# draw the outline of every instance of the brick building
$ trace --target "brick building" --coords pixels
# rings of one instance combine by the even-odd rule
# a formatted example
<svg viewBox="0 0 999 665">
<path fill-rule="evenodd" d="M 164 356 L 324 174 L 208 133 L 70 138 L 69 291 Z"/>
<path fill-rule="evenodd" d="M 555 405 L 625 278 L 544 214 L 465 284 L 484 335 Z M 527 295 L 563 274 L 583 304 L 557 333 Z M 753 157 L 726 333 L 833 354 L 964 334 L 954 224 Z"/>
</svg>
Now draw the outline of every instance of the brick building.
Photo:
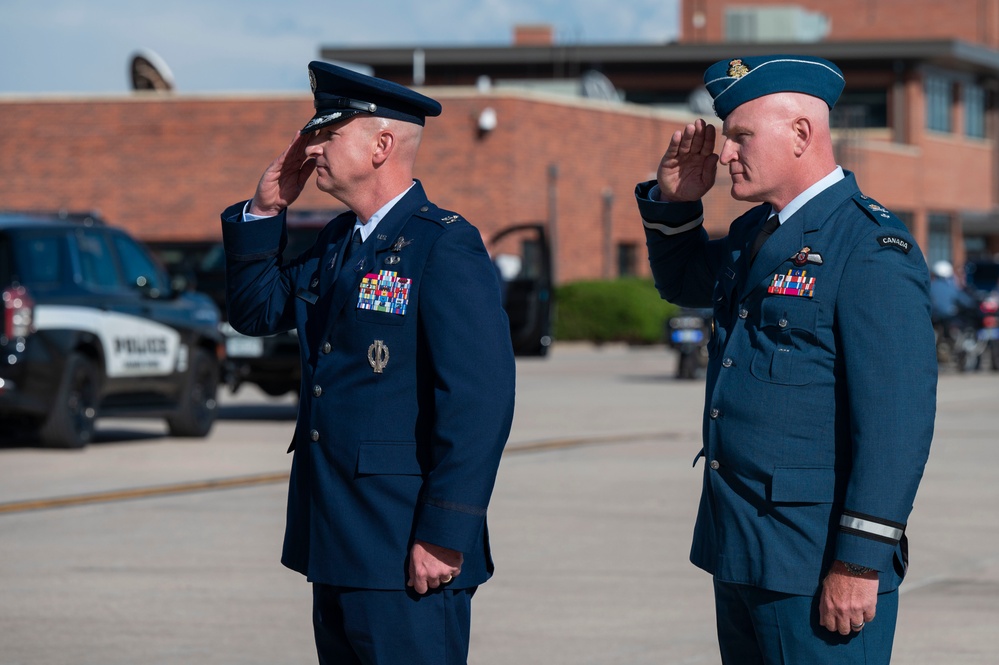
<svg viewBox="0 0 999 665">
<path fill-rule="evenodd" d="M 826 57 L 843 67 L 848 84 L 835 116 L 837 161 L 857 174 L 863 190 L 909 222 L 930 260 L 999 253 L 999 158 L 996 101 L 999 91 L 998 0 L 953 0 L 941 17 L 934 0 L 846 0 L 842 2 L 754 3 L 750 8 L 721 0 L 684 0 L 681 43 L 657 45 L 558 45 L 543 25 L 519 29 L 512 47 L 321 49 L 320 59 L 366 64 L 376 75 L 419 87 L 442 102 L 445 113 L 429 122 L 416 172 L 437 204 L 462 212 L 489 237 L 510 224 L 545 221 L 555 237 L 557 281 L 647 273 L 642 229 L 633 200 L 634 183 L 652 176 L 671 133 L 697 117 L 712 117 L 699 91 L 703 68 L 719 59 L 771 52 L 795 52 Z M 188 95 L 149 91 L 115 96 L 0 96 L 0 208 L 97 210 L 110 221 L 150 240 L 214 240 L 220 236 L 218 212 L 231 202 L 250 196 L 259 174 L 313 112 L 310 95 Z M 705 201 L 711 234 L 724 234 L 728 221 L 748 206 L 729 199 L 727 173 L 721 168 L 718 185 Z M 336 202 L 309 186 L 298 206 L 334 211 Z"/>
</svg>

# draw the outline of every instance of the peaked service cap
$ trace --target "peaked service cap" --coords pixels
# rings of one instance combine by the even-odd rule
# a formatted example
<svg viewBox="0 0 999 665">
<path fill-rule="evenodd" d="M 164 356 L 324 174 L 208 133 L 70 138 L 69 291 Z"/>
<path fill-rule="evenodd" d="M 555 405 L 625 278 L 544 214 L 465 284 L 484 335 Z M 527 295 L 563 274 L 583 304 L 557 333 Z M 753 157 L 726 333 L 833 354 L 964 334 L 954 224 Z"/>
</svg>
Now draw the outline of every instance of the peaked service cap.
<svg viewBox="0 0 999 665">
<path fill-rule="evenodd" d="M 714 102 L 714 108 L 718 117 L 723 120 L 739 105 L 765 95 L 783 92 L 794 92 L 807 94 L 822 99 L 832 109 L 843 90 L 845 82 L 842 72 L 835 64 L 823 58 L 791 55 L 769 55 L 719 61 L 710 66 L 704 73 L 704 83 Z"/>
<path fill-rule="evenodd" d="M 393 82 L 362 74 L 346 68 L 319 61 L 309 63 L 309 73 L 316 113 L 301 131 L 305 133 L 347 120 L 361 114 L 394 119 L 424 125 L 426 116 L 439 116 L 442 108 L 439 102 Z"/>
</svg>

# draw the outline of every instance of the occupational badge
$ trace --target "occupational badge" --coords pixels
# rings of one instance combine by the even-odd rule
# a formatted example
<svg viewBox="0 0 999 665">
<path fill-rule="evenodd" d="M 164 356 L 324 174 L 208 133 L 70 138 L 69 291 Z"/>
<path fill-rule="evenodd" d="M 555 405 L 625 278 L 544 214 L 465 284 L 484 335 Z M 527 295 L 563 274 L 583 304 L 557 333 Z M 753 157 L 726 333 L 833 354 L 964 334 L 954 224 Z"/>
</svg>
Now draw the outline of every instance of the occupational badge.
<svg viewBox="0 0 999 665">
<path fill-rule="evenodd" d="M 803 297 L 812 298 L 814 293 L 815 277 L 806 277 L 807 271 L 799 269 L 793 269 L 784 274 L 775 274 L 771 283 L 768 289 L 768 293 L 773 294 Z"/>
<path fill-rule="evenodd" d="M 369 347 L 367 353 L 367 357 L 369 364 L 375 372 L 373 373 L 382 374 L 389 360 L 389 347 L 385 345 L 383 340 L 375 340 Z"/>
<path fill-rule="evenodd" d="M 816 252 L 812 252 L 810 247 L 805 246 L 791 259 L 795 266 L 801 267 L 809 263 L 820 265 L 824 262 L 821 255 Z"/>
<path fill-rule="evenodd" d="M 377 273 L 369 273 L 361 281 L 357 305 L 357 309 L 362 309 L 404 315 L 407 307 L 412 283 L 412 279 L 399 277 L 397 272 L 382 270 Z"/>
<path fill-rule="evenodd" d="M 411 244 L 414 241 L 405 239 L 403 236 L 399 236 L 393 244 L 390 249 L 390 251 L 395 252 L 399 252 L 403 248 Z"/>
<path fill-rule="evenodd" d="M 384 263 L 388 265 L 394 265 L 399 263 L 402 259 L 397 255 L 393 254 L 388 256 L 384 259 Z"/>
<path fill-rule="evenodd" d="M 734 78 L 740 78 L 748 74 L 750 71 L 749 67 L 743 63 L 742 59 L 735 59 L 730 61 L 727 75 Z"/>
</svg>

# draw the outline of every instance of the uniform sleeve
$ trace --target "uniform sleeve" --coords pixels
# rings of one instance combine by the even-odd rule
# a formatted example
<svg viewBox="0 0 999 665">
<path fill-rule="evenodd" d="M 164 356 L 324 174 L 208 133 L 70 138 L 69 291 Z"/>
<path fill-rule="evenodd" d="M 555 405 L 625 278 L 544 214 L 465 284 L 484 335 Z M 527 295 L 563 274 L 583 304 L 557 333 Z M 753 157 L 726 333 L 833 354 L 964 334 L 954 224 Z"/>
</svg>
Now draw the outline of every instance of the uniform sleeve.
<svg viewBox="0 0 999 665">
<path fill-rule="evenodd" d="M 291 295 L 293 280 L 290 269 L 282 270 L 280 259 L 286 240 L 285 214 L 254 221 L 242 221 L 245 202 L 231 206 L 222 213 L 223 242 L 226 254 L 226 290 L 228 321 L 234 328 L 245 335 L 260 336 L 273 334 L 294 328 L 294 300 Z"/>
<path fill-rule="evenodd" d="M 486 512 L 501 457 L 512 423 L 515 387 L 515 366 L 508 319 L 502 307 L 498 279 L 476 228 L 463 225 L 443 232 L 431 252 L 420 289 L 419 326 L 429 352 L 429 363 L 434 376 L 434 421 L 432 429 L 432 463 L 424 487 L 414 535 L 417 539 L 464 552 L 472 551 L 481 541 Z"/>
<path fill-rule="evenodd" d="M 636 186 L 636 199 L 644 225 L 651 269 L 656 288 L 664 300 L 684 307 L 708 307 L 713 304 L 711 298 L 720 259 L 721 241 L 710 242 L 703 226 L 703 207 L 700 201 L 685 203 L 665 203 L 651 198 L 655 185 L 654 180 Z"/>
<path fill-rule="evenodd" d="M 934 338 L 930 317 L 928 272 L 918 248 L 908 239 L 908 252 L 878 239 L 893 234 L 882 229 L 865 236 L 847 261 L 840 290 L 843 295 L 836 309 L 847 385 L 852 443 L 852 466 L 836 543 L 836 559 L 887 571 L 900 542 L 928 456 L 933 429 L 937 375 Z"/>
</svg>

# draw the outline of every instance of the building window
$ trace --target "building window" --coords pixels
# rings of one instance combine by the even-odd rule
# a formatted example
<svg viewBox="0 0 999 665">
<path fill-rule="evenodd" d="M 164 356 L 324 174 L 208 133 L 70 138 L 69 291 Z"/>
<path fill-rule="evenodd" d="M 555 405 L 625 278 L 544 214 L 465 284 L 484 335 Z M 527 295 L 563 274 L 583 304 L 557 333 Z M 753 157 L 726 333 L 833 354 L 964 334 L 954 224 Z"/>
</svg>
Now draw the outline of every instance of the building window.
<svg viewBox="0 0 999 665">
<path fill-rule="evenodd" d="M 951 107 L 952 96 L 950 80 L 937 76 L 927 76 L 925 80 L 925 89 L 927 108 L 927 128 L 934 131 L 947 132 L 952 132 Z"/>
<path fill-rule="evenodd" d="M 937 261 L 952 261 L 952 255 L 950 221 L 950 216 L 946 214 L 932 213 L 928 216 L 929 236 L 928 234 L 927 262 L 931 265 Z"/>
<path fill-rule="evenodd" d="M 979 138 L 985 138 L 985 91 L 981 86 L 969 83 L 963 86 L 963 102 L 965 118 L 965 134 L 970 137 Z"/>
<path fill-rule="evenodd" d="M 636 243 L 619 243 L 617 246 L 617 256 L 618 276 L 623 277 L 637 276 L 637 264 L 638 252 Z"/>
</svg>

